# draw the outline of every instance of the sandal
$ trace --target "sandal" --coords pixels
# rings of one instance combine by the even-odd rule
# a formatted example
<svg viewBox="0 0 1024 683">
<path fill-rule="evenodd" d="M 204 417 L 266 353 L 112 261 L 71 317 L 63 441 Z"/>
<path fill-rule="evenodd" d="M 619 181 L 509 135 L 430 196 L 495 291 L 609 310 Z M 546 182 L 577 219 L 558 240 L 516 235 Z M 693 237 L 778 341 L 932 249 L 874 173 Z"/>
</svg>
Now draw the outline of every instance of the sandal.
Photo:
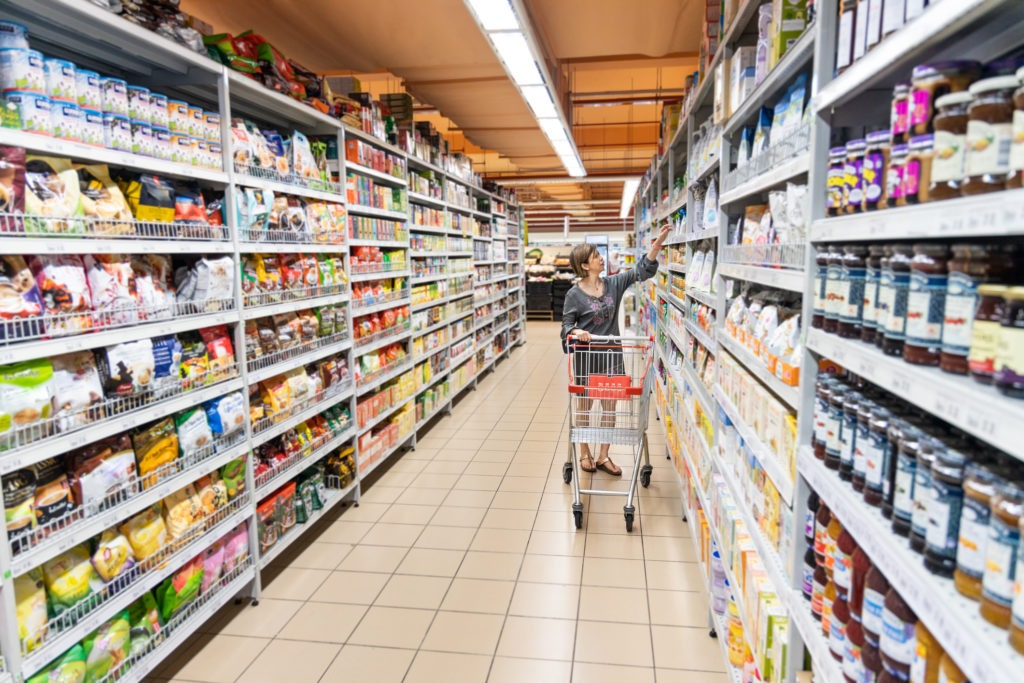
<svg viewBox="0 0 1024 683">
<path fill-rule="evenodd" d="M 596 463 L 597 468 L 613 476 L 622 476 L 622 470 L 612 461 L 610 457 L 606 457 L 604 460 Z"/>
<path fill-rule="evenodd" d="M 580 467 L 582 471 L 590 473 L 596 472 L 596 468 L 594 465 L 594 458 L 590 455 L 585 455 L 580 457 Z M 589 462 L 589 466 L 584 464 L 585 462 Z"/>
</svg>

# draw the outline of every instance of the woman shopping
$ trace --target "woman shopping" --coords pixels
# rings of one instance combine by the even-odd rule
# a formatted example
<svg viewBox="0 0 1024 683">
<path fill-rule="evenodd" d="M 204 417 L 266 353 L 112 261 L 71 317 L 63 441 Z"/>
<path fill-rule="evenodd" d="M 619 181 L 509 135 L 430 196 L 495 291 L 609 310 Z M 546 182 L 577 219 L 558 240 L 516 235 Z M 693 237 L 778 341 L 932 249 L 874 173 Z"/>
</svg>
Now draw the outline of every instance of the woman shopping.
<svg viewBox="0 0 1024 683">
<path fill-rule="evenodd" d="M 585 344 L 590 349 L 600 348 L 598 343 L 590 344 L 592 336 L 619 336 L 618 311 L 623 295 L 632 284 L 652 277 L 658 270 L 657 256 L 671 229 L 666 224 L 661 228 L 646 255 L 642 256 L 634 269 L 606 278 L 601 278 L 605 265 L 604 259 L 594 244 L 576 245 L 570 255 L 570 264 L 579 280 L 565 295 L 561 334 L 563 344 Z M 611 348 L 607 353 L 593 353 L 574 355 L 577 366 L 572 369 L 578 384 L 586 384 L 590 374 L 623 374 L 621 353 Z M 615 476 L 621 476 L 622 471 L 609 457 L 610 444 L 601 443 L 596 462 L 588 444 L 581 444 L 580 467 L 584 472 L 594 472 L 598 469 Z M 602 400 L 598 427 L 614 427 L 615 400 Z M 591 419 L 590 411 L 594 399 L 578 398 L 577 412 L 585 420 Z"/>
</svg>

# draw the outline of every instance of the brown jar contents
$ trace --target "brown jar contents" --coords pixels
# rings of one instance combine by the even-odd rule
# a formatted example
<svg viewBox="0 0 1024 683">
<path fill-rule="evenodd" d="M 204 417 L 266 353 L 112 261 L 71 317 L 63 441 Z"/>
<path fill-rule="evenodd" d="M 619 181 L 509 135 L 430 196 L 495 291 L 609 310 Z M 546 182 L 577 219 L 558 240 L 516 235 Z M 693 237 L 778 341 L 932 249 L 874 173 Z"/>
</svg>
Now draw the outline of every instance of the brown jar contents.
<svg viewBox="0 0 1024 683">
<path fill-rule="evenodd" d="M 961 594 L 973 600 L 980 600 L 987 553 L 991 515 L 991 504 L 997 488 L 1001 481 L 995 470 L 990 466 L 982 463 L 972 462 L 966 466 L 965 471 L 963 508 L 959 528 L 954 585 Z"/>
<path fill-rule="evenodd" d="M 1001 325 L 1006 305 L 1006 297 L 1009 287 L 998 285 L 980 285 L 978 289 L 978 301 L 971 332 L 971 341 L 967 359 L 970 375 L 976 381 L 982 384 L 992 384 L 995 376 L 997 350 L 1002 330 Z"/>
<path fill-rule="evenodd" d="M 933 132 L 934 107 L 938 98 L 948 93 L 964 91 L 981 76 L 982 68 L 978 62 L 963 60 L 920 65 L 914 68 L 911 79 L 909 128 L 909 136 L 916 136 Z"/>
<path fill-rule="evenodd" d="M 898 416 L 891 416 L 889 420 L 883 456 L 884 477 L 883 481 L 884 497 L 881 505 L 883 514 L 887 519 L 892 519 L 894 514 L 894 502 L 897 488 L 896 484 L 898 471 L 900 445 L 904 438 L 906 431 L 912 428 L 905 418 Z"/>
<path fill-rule="evenodd" d="M 843 261 L 840 290 L 842 294 L 837 331 L 840 337 L 847 338 L 860 338 L 864 301 L 864 292 L 865 284 L 867 247 L 858 244 L 843 247 Z"/>
<path fill-rule="evenodd" d="M 877 306 L 879 282 L 881 274 L 881 264 L 884 253 L 884 245 L 869 245 L 868 250 L 868 255 L 865 261 L 866 265 L 865 274 L 861 329 L 861 340 L 868 343 L 873 343 L 876 336 L 878 311 Z"/>
<path fill-rule="evenodd" d="M 873 567 L 867 554 L 860 546 L 856 546 L 851 557 L 851 571 L 850 606 L 852 618 L 859 622 L 863 622 L 863 605 L 867 574 Z"/>
<path fill-rule="evenodd" d="M 898 83 L 894 88 L 890 116 L 892 144 L 906 143 L 907 135 L 909 128 L 910 104 L 910 83 Z"/>
<path fill-rule="evenodd" d="M 814 285 L 814 304 L 811 324 L 813 328 L 821 329 L 824 325 L 826 303 L 828 266 L 831 249 L 830 245 L 821 245 L 817 250 L 815 255 L 816 271 Z"/>
<path fill-rule="evenodd" d="M 828 545 L 828 527 L 831 521 L 831 513 L 827 506 L 822 502 L 815 517 L 814 546 L 816 564 L 824 569 L 826 562 L 826 556 Z"/>
<path fill-rule="evenodd" d="M 1024 399 L 1024 356 L 1021 352 L 1024 347 L 1024 287 L 1010 287 L 1004 294 L 1005 304 L 996 346 L 995 363 L 995 371 L 993 383 L 999 393 L 1010 398 Z"/>
<path fill-rule="evenodd" d="M 1008 629 L 1011 621 L 1014 581 L 1020 537 L 1019 527 L 1024 508 L 1024 491 L 1017 482 L 1007 482 L 998 488 L 992 499 L 989 540 L 982 583 L 982 593 L 979 613 L 984 619 L 1001 628 Z"/>
<path fill-rule="evenodd" d="M 925 625 L 919 620 L 915 628 L 915 636 L 916 644 L 914 656 L 911 666 L 910 683 L 937 683 L 938 679 L 940 663 L 944 650 Z"/>
<path fill-rule="evenodd" d="M 962 195 L 976 195 L 1005 189 L 1007 177 L 1010 169 L 1010 149 L 1014 116 L 1013 93 L 1020 86 L 1015 76 L 999 76 L 978 81 L 969 88 L 974 99 L 969 108 L 969 120 L 967 128 L 967 153 L 965 163 L 965 180 L 961 187 Z"/>
<path fill-rule="evenodd" d="M 845 308 L 845 291 L 843 279 L 844 254 L 841 247 L 834 245 L 828 255 L 828 264 L 826 272 L 826 288 L 823 331 L 830 333 L 836 333 L 838 329 L 840 312 Z"/>
<path fill-rule="evenodd" d="M 968 106 L 974 97 L 968 92 L 959 92 L 945 95 L 936 100 L 937 114 L 934 119 L 934 156 L 929 194 L 934 201 L 953 198 L 961 196 L 960 183 L 964 176 L 965 153 L 968 118 Z"/>
<path fill-rule="evenodd" d="M 877 646 L 880 642 L 881 634 L 884 629 L 884 619 L 885 598 L 890 589 L 889 583 L 877 567 L 872 566 L 866 576 L 861 619 L 867 641 Z"/>
<path fill-rule="evenodd" d="M 1012 140 L 1010 154 L 1010 173 L 1006 182 L 1006 188 L 1011 189 L 1021 188 L 1024 184 L 1024 144 L 1024 66 L 1016 72 L 1016 76 L 1022 84 L 1014 93 L 1013 98 L 1014 110 L 1012 128 Z"/>
<path fill-rule="evenodd" d="M 863 493 L 866 483 L 868 450 L 870 446 L 870 419 L 871 413 L 877 406 L 873 399 L 875 395 L 868 390 L 857 405 L 856 422 L 856 429 L 853 441 L 853 461 L 852 484 L 853 489 L 859 493 Z"/>
<path fill-rule="evenodd" d="M 912 426 L 905 426 L 902 430 L 902 435 L 898 440 L 897 458 L 893 490 L 891 530 L 896 534 L 905 537 L 909 536 L 912 523 L 915 478 L 920 450 L 921 432 Z M 892 435 L 890 431 L 890 445 L 892 442 Z"/>
<path fill-rule="evenodd" d="M 830 637 L 833 609 L 837 594 L 834 583 L 829 577 L 826 583 L 822 603 L 822 613 L 821 626 L 823 636 L 827 639 Z"/>
<path fill-rule="evenodd" d="M 823 617 L 824 599 L 825 586 L 829 582 L 823 565 L 818 565 L 814 572 L 812 590 L 811 608 L 812 616 L 816 621 L 821 621 Z"/>
<path fill-rule="evenodd" d="M 902 190 L 897 202 L 897 206 L 904 206 L 930 202 L 929 192 L 933 157 L 933 134 L 912 137 L 908 146 L 908 153 L 906 163 L 903 168 L 902 179 Z"/>
<path fill-rule="evenodd" d="M 884 334 L 892 304 L 893 292 L 891 281 L 885 277 L 892 254 L 892 245 L 882 245 L 883 253 L 881 257 L 876 299 L 876 331 L 874 341 L 875 346 L 882 348 L 884 344 Z"/>
<path fill-rule="evenodd" d="M 865 644 L 865 636 L 860 622 L 852 614 L 846 629 L 846 639 L 842 667 L 843 675 L 845 683 L 865 683 L 863 659 L 863 648 Z"/>
<path fill-rule="evenodd" d="M 833 565 L 833 577 L 838 594 L 844 597 L 849 598 L 853 582 L 853 554 L 858 547 L 853 537 L 846 529 L 842 529 L 835 545 L 835 557 Z"/>
<path fill-rule="evenodd" d="M 903 353 L 904 360 L 911 364 L 934 366 L 939 364 L 948 274 L 949 249 L 945 244 L 923 243 L 913 245 L 914 256 L 911 260 L 907 309 L 906 337 Z"/>
<path fill-rule="evenodd" d="M 864 683 L 879 683 L 882 676 L 886 674 L 882 660 L 878 641 L 872 642 L 867 638 L 865 633 L 865 641 L 861 650 L 861 657 L 864 673 Z M 858 681 L 855 683 L 862 683 Z"/>
<path fill-rule="evenodd" d="M 916 615 L 895 589 L 891 588 L 885 596 L 883 615 L 884 626 L 880 641 L 880 647 L 885 667 L 897 673 L 904 681 L 909 675 L 915 647 L 915 628 L 917 621 Z"/>
<path fill-rule="evenodd" d="M 857 414 L 859 403 L 864 399 L 858 391 L 849 391 L 844 397 L 842 420 L 843 424 L 840 436 L 840 452 L 839 475 L 842 480 L 851 482 L 853 477 L 858 418 Z"/>
<path fill-rule="evenodd" d="M 822 373 L 817 381 L 816 390 L 816 398 L 814 408 L 813 452 L 816 458 L 823 461 L 826 454 L 827 430 L 827 424 L 830 400 L 833 383 L 833 379 Z"/>
<path fill-rule="evenodd" d="M 943 653 L 940 665 L 940 669 L 943 683 L 969 683 L 967 678 L 952 659 L 948 653 Z"/>
<path fill-rule="evenodd" d="M 828 637 L 829 648 L 831 656 L 838 662 L 842 662 L 846 648 L 847 628 L 851 618 L 847 598 L 837 593 L 833 606 Z"/>
<path fill-rule="evenodd" d="M 843 420 L 845 396 L 847 392 L 846 388 L 838 385 L 834 385 L 829 397 L 829 408 L 826 420 L 826 433 L 827 437 L 824 462 L 826 467 L 833 470 L 838 470 L 840 465 L 841 443 L 841 435 L 843 427 Z"/>
<path fill-rule="evenodd" d="M 903 182 L 909 148 L 907 144 L 896 144 L 891 148 L 890 157 L 890 163 L 887 176 L 887 207 L 900 206 L 906 204 L 903 199 L 904 187 Z"/>
<path fill-rule="evenodd" d="M 887 475 L 885 454 L 888 447 L 888 433 L 890 413 L 885 407 L 879 405 L 872 410 L 869 421 L 869 439 L 865 444 L 865 484 L 863 496 L 865 502 L 874 507 L 881 507 L 886 497 L 886 479 Z"/>
<path fill-rule="evenodd" d="M 892 246 L 892 254 L 888 261 L 888 268 L 883 268 L 882 281 L 886 289 L 882 294 L 886 297 L 887 311 L 882 349 L 885 354 L 893 356 L 902 356 L 906 335 L 906 327 L 907 301 L 909 292 L 910 266 L 913 250 L 909 245 L 899 244 Z"/>
</svg>

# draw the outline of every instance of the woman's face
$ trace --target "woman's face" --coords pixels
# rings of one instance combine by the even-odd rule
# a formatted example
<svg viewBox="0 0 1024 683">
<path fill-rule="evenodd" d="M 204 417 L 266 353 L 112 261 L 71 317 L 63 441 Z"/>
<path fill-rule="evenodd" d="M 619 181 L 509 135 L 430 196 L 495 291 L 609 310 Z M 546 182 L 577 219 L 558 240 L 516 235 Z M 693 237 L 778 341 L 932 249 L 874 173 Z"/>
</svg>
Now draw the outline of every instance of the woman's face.
<svg viewBox="0 0 1024 683">
<path fill-rule="evenodd" d="M 605 262 L 599 251 L 595 250 L 593 254 L 587 262 L 586 262 L 588 274 L 600 274 L 604 272 Z"/>
</svg>

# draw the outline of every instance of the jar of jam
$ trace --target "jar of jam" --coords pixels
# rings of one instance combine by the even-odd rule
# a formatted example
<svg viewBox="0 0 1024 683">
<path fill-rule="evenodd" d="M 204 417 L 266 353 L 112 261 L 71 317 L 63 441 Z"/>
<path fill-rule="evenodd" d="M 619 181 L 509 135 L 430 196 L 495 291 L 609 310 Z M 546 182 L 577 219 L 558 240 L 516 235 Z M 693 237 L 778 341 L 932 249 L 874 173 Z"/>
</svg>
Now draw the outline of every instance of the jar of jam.
<svg viewBox="0 0 1024 683">
<path fill-rule="evenodd" d="M 921 433 L 915 428 L 909 426 L 903 430 L 902 436 L 899 441 L 894 486 L 892 526 L 893 532 L 901 536 L 908 537 L 912 525 L 914 490 L 918 456 L 920 451 L 920 445 Z"/>
<path fill-rule="evenodd" d="M 948 271 L 949 248 L 944 244 L 922 243 L 913 246 L 914 256 L 911 261 L 907 307 L 906 338 L 904 346 L 903 357 L 908 363 L 920 365 L 939 365 Z"/>
<path fill-rule="evenodd" d="M 965 467 L 963 510 L 961 515 L 954 578 L 954 585 L 961 594 L 973 600 L 980 600 L 982 592 L 982 586 L 989 535 L 989 525 L 991 517 L 991 503 L 997 488 L 1003 482 L 994 467 L 980 462 L 970 462 Z"/>
<path fill-rule="evenodd" d="M 978 302 L 978 285 L 1002 281 L 1015 271 L 1014 253 L 1008 250 L 1008 245 L 959 243 L 952 246 L 953 257 L 947 264 L 949 272 L 943 319 L 942 346 L 940 357 L 940 367 L 945 371 L 957 374 L 967 374 L 969 367 L 968 357 L 970 353 L 972 330 Z"/>
<path fill-rule="evenodd" d="M 892 253 L 882 274 L 882 281 L 884 288 L 881 295 L 885 297 L 883 304 L 887 311 L 882 349 L 887 355 L 902 356 L 906 330 L 907 299 L 909 294 L 910 264 L 913 253 L 911 246 L 903 244 L 897 244 L 891 247 Z"/>
<path fill-rule="evenodd" d="M 884 477 L 883 481 L 884 495 L 882 503 L 883 516 L 889 519 L 893 518 L 894 503 L 896 488 L 896 482 L 899 460 L 899 447 L 906 431 L 912 428 L 906 418 L 894 416 L 890 418 L 883 456 Z"/>
<path fill-rule="evenodd" d="M 831 625 L 833 608 L 837 594 L 834 583 L 831 578 L 827 578 L 823 594 L 821 626 L 823 636 L 827 639 L 831 633 Z"/>
<path fill-rule="evenodd" d="M 838 542 L 843 530 L 843 526 L 836 515 L 832 515 L 827 530 L 825 557 L 825 569 L 830 581 L 835 582 L 834 573 Z M 835 594 L 839 594 L 838 586 Z"/>
<path fill-rule="evenodd" d="M 964 483 L 967 458 L 963 453 L 947 446 L 945 450 L 937 454 L 931 467 L 931 488 L 929 493 L 928 510 L 929 515 L 924 554 L 924 565 L 930 571 L 941 576 L 952 577 L 956 564 L 956 559 L 964 497 Z"/>
<path fill-rule="evenodd" d="M 828 639 L 830 653 L 837 662 L 842 662 L 845 651 L 848 624 L 851 620 L 847 598 L 840 593 L 834 601 L 830 623 L 830 631 Z"/>
<path fill-rule="evenodd" d="M 871 412 L 878 406 L 870 397 L 872 393 L 862 397 L 857 406 L 855 432 L 853 438 L 853 459 L 852 486 L 855 491 L 863 494 L 867 476 L 867 457 L 870 444 L 870 431 L 869 427 Z M 846 416 L 844 406 L 844 421 Z"/>
<path fill-rule="evenodd" d="M 968 106 L 974 98 L 969 92 L 958 92 L 941 96 L 936 102 L 937 113 L 934 119 L 934 157 L 929 194 L 933 200 L 949 199 L 961 196 L 960 182 L 964 177 L 967 127 L 968 123 Z"/>
<path fill-rule="evenodd" d="M 862 621 L 864 594 L 867 574 L 872 566 L 871 562 L 866 553 L 861 547 L 857 546 L 853 551 L 851 563 L 852 567 L 852 579 L 850 593 L 850 608 L 853 619 L 858 622 Z"/>
<path fill-rule="evenodd" d="M 891 131 L 891 137 L 894 144 L 906 143 L 909 126 L 910 99 L 910 83 L 900 83 L 895 85 L 892 98 L 890 119 Z"/>
<path fill-rule="evenodd" d="M 836 585 L 837 593 L 845 598 L 849 598 L 852 585 L 853 575 L 852 557 L 854 552 L 858 547 L 853 537 L 846 529 L 841 529 L 835 544 L 833 567 L 833 580 Z"/>
<path fill-rule="evenodd" d="M 887 178 L 890 155 L 890 137 L 891 133 L 888 129 L 869 133 L 866 137 L 866 147 L 862 167 L 862 185 L 864 197 L 863 206 L 865 211 L 871 211 L 887 207 Z"/>
<path fill-rule="evenodd" d="M 1010 148 L 1012 141 L 1012 123 L 1014 114 L 1013 93 L 1021 85 L 1015 76 L 999 76 L 978 81 L 969 88 L 974 99 L 969 107 L 969 119 L 967 127 L 967 153 L 965 163 L 965 180 L 960 187 L 963 195 L 981 194 L 1005 189 L 1007 177 L 1010 169 Z"/>
<path fill-rule="evenodd" d="M 883 619 L 885 603 L 885 598 L 890 589 L 889 582 L 877 567 L 872 566 L 866 575 L 863 601 L 862 622 L 867 642 L 878 646 L 884 629 Z"/>
<path fill-rule="evenodd" d="M 820 499 L 816 491 L 812 491 L 807 501 L 805 523 L 804 537 L 807 544 L 813 547 L 814 539 L 814 535 L 815 517 L 820 503 Z"/>
<path fill-rule="evenodd" d="M 971 339 L 968 357 L 968 366 L 971 377 L 976 381 L 983 384 L 991 384 L 994 380 L 996 368 L 996 360 L 1006 304 L 1006 296 L 1009 288 L 1005 286 L 985 284 L 978 287 L 978 301 L 971 332 Z"/>
<path fill-rule="evenodd" d="M 909 536 L 911 549 L 919 553 L 924 553 L 930 511 L 928 505 L 930 500 L 932 488 L 932 467 L 937 457 L 937 453 L 944 449 L 944 444 L 932 436 L 922 437 L 915 471 L 914 492 L 912 507 L 911 531 Z"/>
<path fill-rule="evenodd" d="M 904 194 L 904 177 L 909 149 L 906 143 L 892 145 L 890 156 L 890 163 L 887 175 L 887 203 L 888 207 L 905 205 Z"/>
<path fill-rule="evenodd" d="M 870 412 L 869 427 L 869 438 L 865 443 L 865 482 L 863 497 L 866 503 L 875 507 L 880 507 L 885 499 L 885 480 L 886 472 L 884 460 L 888 445 L 888 431 L 891 414 L 885 407 L 878 405 Z"/>
<path fill-rule="evenodd" d="M 813 577 L 811 608 L 812 617 L 819 622 L 823 620 L 824 600 L 825 590 L 828 582 L 828 578 L 823 565 L 820 565 L 816 567 Z"/>
<path fill-rule="evenodd" d="M 850 391 L 845 394 L 843 402 L 842 427 L 840 438 L 839 477 L 845 481 L 852 481 L 854 469 L 854 457 L 858 418 L 857 412 L 859 403 L 862 399 L 861 394 L 856 391 Z"/>
<path fill-rule="evenodd" d="M 877 304 L 878 288 L 881 271 L 881 262 L 884 251 L 883 245 L 870 245 L 865 263 L 864 295 L 863 300 L 861 330 L 861 340 L 870 343 L 874 342 L 877 326 Z"/>
<path fill-rule="evenodd" d="M 933 108 L 938 98 L 948 93 L 964 91 L 982 75 L 981 63 L 963 60 L 920 65 L 914 68 L 911 78 L 911 108 L 909 122 L 911 136 L 920 135 L 933 132 L 932 126 L 934 113 Z"/>
<path fill-rule="evenodd" d="M 830 397 L 834 378 L 822 372 L 819 376 L 816 386 L 816 395 L 814 411 L 814 423 L 813 444 L 814 454 L 817 459 L 824 461 L 827 438 L 827 425 Z"/>
<path fill-rule="evenodd" d="M 827 179 L 827 216 L 837 216 L 845 213 L 844 198 L 846 151 L 846 147 L 836 147 L 829 150 L 830 161 Z"/>
<path fill-rule="evenodd" d="M 889 262 L 892 255 L 892 245 L 883 245 L 883 253 L 880 263 L 880 267 L 876 301 L 876 331 L 874 343 L 880 350 L 884 344 L 884 334 L 892 304 L 893 290 L 890 283 L 884 276 L 889 267 Z"/>
<path fill-rule="evenodd" d="M 944 653 L 940 663 L 940 683 L 970 683 L 965 675 L 952 659 L 948 653 Z"/>
<path fill-rule="evenodd" d="M 1010 172 L 1005 185 L 1009 189 L 1021 188 L 1024 184 L 1024 146 L 1024 67 L 1016 72 L 1016 76 L 1022 84 L 1014 93 L 1013 98 L 1014 110 L 1012 126 L 1012 140 L 1010 154 Z"/>
<path fill-rule="evenodd" d="M 922 622 L 918 621 L 915 627 L 915 639 L 916 643 L 914 655 L 911 665 L 909 679 L 910 683 L 937 683 L 940 663 L 944 650 L 938 642 Z"/>
<path fill-rule="evenodd" d="M 813 545 L 808 545 L 804 558 L 802 573 L 801 590 L 805 599 L 809 602 L 813 599 L 814 578 L 814 574 L 817 567 L 814 554 Z"/>
<path fill-rule="evenodd" d="M 1024 654 L 1024 590 L 1018 589 L 1024 578 L 1024 551 L 1018 550 L 1016 572 L 1016 588 L 1012 608 L 1011 622 L 1009 638 L 1010 645 L 1019 653 Z M 1022 519 L 1018 530 L 1024 539 L 1024 519 Z"/>
<path fill-rule="evenodd" d="M 845 683 L 864 683 L 865 672 L 862 657 L 862 653 L 865 642 L 863 627 L 856 618 L 851 618 L 846 628 L 846 639 L 843 656 L 842 670 Z"/>
<path fill-rule="evenodd" d="M 816 562 L 823 570 L 826 563 L 827 549 L 829 544 L 828 539 L 828 527 L 831 522 L 832 517 L 829 508 L 823 503 L 819 508 L 816 518 L 815 527 L 815 536 L 814 547 Z"/>
<path fill-rule="evenodd" d="M 835 334 L 838 330 L 840 312 L 845 308 L 845 288 L 843 282 L 844 253 L 839 246 L 833 246 L 829 254 L 826 276 L 825 308 L 823 331 Z"/>
<path fill-rule="evenodd" d="M 904 680 L 908 679 L 916 645 L 915 628 L 917 621 L 916 615 L 895 589 L 890 588 L 885 598 L 883 616 L 884 627 L 881 635 L 880 644 L 883 661 L 887 669 L 891 670 Z"/>
<path fill-rule="evenodd" d="M 1001 628 L 1007 629 L 1010 625 L 1018 547 L 1020 542 L 1020 522 L 1024 509 L 1024 493 L 1019 482 L 1008 481 L 997 488 L 991 504 L 990 530 L 983 577 L 981 602 L 979 612 L 984 619 Z"/>
<path fill-rule="evenodd" d="M 861 324 L 863 314 L 867 248 L 862 245 L 856 244 L 843 247 L 844 254 L 842 270 L 842 306 L 840 310 L 837 331 L 840 337 L 847 338 L 860 338 Z"/>
<path fill-rule="evenodd" d="M 844 178 L 845 213 L 855 213 L 862 212 L 864 208 L 863 166 L 866 149 L 866 139 L 855 139 L 846 143 L 846 158 Z"/>
<path fill-rule="evenodd" d="M 845 396 L 848 390 L 844 387 L 833 386 L 829 399 L 829 409 L 826 421 L 826 432 L 825 465 L 828 469 L 838 470 L 840 465 L 841 437 L 843 426 L 843 419 Z"/>
<path fill-rule="evenodd" d="M 933 157 L 933 134 L 914 136 L 909 141 L 906 163 L 903 168 L 901 194 L 896 205 L 903 206 L 930 202 L 929 190 Z"/>
<path fill-rule="evenodd" d="M 814 305 L 811 326 L 819 329 L 823 327 L 825 316 L 827 289 L 827 273 L 831 246 L 826 244 L 818 246 L 815 256 L 816 269 L 814 287 Z"/>
<path fill-rule="evenodd" d="M 1004 294 L 1005 304 L 996 349 L 994 384 L 999 392 L 1011 398 L 1024 398 L 1024 287 L 1009 287 Z"/>
</svg>

